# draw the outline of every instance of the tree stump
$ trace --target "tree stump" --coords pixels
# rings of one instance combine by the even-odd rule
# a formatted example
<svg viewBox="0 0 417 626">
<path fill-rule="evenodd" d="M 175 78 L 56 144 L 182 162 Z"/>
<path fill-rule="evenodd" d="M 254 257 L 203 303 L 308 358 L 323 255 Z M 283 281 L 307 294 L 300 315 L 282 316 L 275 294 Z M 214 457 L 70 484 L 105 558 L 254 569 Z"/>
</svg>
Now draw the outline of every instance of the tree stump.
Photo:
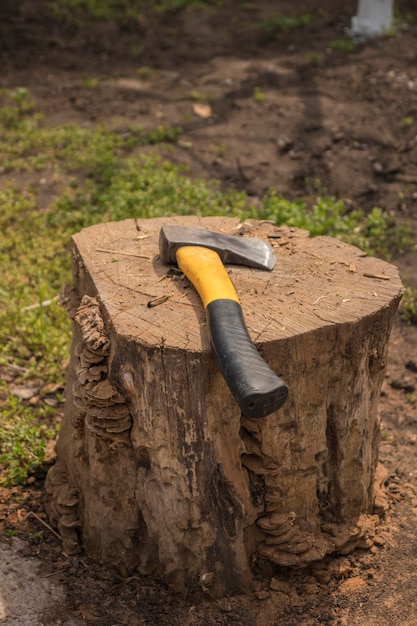
<svg viewBox="0 0 417 626">
<path fill-rule="evenodd" d="M 377 404 L 386 364 L 388 338 L 403 288 L 396 267 L 329 237 L 310 238 L 307 232 L 256 221 L 240 224 L 233 218 L 176 217 L 164 219 L 128 220 L 89 227 L 73 237 L 74 285 L 62 298 L 74 322 L 72 355 L 68 373 L 65 414 L 57 446 L 57 461 L 47 475 L 50 518 L 60 531 L 67 554 L 80 550 L 121 572 L 162 573 L 182 595 L 194 600 L 250 590 L 253 576 L 266 563 L 300 568 L 331 553 L 346 553 L 358 546 L 371 546 L 374 529 L 374 481 L 378 457 L 379 426 Z M 206 228 L 238 236 L 269 238 L 277 257 L 276 268 L 271 272 L 231 266 L 229 271 L 242 303 L 249 332 L 263 358 L 289 385 L 289 398 L 281 409 L 262 420 L 243 417 L 213 359 L 206 331 L 203 307 L 195 290 L 179 272 L 161 264 L 158 255 L 158 236 L 161 225 L 168 222 Z"/>
</svg>

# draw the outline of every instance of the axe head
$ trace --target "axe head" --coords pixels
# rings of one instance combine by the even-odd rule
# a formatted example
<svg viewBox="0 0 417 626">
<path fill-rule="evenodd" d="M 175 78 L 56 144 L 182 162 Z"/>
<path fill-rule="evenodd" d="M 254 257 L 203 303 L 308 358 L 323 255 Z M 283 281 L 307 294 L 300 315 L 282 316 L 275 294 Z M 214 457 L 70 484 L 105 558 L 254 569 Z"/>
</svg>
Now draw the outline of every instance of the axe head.
<svg viewBox="0 0 417 626">
<path fill-rule="evenodd" d="M 159 250 L 161 261 L 166 264 L 176 264 L 176 251 L 183 246 L 199 246 L 211 249 L 218 253 L 224 263 L 237 264 L 265 270 L 272 270 L 275 264 L 275 259 L 273 249 L 268 243 L 261 239 L 253 237 L 249 238 L 237 236 L 230 236 L 204 229 L 177 226 L 177 225 L 166 224 L 160 229 Z"/>
</svg>

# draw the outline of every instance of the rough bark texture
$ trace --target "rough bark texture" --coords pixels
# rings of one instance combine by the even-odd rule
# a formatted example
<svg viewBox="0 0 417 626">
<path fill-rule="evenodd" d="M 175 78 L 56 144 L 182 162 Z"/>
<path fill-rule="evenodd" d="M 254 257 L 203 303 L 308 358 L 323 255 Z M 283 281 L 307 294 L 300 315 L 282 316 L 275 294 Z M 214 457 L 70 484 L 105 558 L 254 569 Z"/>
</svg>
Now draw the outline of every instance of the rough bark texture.
<svg viewBox="0 0 417 626">
<path fill-rule="evenodd" d="M 388 339 L 402 288 L 396 267 L 365 255 L 360 250 L 327 237 L 310 238 L 304 231 L 258 222 L 239 224 L 235 219 L 182 217 L 159 220 L 130 220 L 90 227 L 73 237 L 74 283 L 62 299 L 74 321 L 73 348 L 67 383 L 66 410 L 57 449 L 59 459 L 47 476 L 51 520 L 60 528 L 66 552 L 84 551 L 127 574 L 137 567 L 141 573 L 163 572 L 181 594 L 193 599 L 249 590 L 255 573 L 266 570 L 265 563 L 301 567 L 330 554 L 370 546 L 376 522 L 374 486 L 378 456 L 379 428 L 377 402 L 385 370 Z M 269 237 L 278 258 L 273 273 L 232 266 L 229 272 L 239 294 L 250 334 L 267 363 L 288 383 L 289 400 L 279 411 L 260 421 L 243 418 L 215 364 L 205 330 L 204 310 L 195 291 L 181 275 L 169 269 L 158 260 L 158 235 L 161 224 L 168 221 L 213 229 L 238 236 Z"/>
</svg>

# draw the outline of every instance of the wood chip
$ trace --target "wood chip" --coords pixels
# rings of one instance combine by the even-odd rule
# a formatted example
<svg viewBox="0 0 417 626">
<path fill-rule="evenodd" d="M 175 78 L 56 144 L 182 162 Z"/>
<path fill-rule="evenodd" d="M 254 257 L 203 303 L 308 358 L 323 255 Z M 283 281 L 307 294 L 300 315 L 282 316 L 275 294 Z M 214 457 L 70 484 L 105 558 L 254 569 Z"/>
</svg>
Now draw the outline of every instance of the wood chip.
<svg viewBox="0 0 417 626">
<path fill-rule="evenodd" d="M 384 275 L 369 273 L 364 272 L 363 275 L 365 277 L 373 278 L 383 280 L 390 280 L 390 277 Z"/>
<path fill-rule="evenodd" d="M 151 308 L 159 305 L 162 304 L 168 300 L 170 296 L 166 295 L 159 297 L 152 300 L 148 301 L 147 306 L 149 308 Z"/>
<path fill-rule="evenodd" d="M 194 103 L 193 106 L 193 112 L 198 116 L 204 119 L 209 119 L 212 115 L 212 111 L 210 105 L 206 104 L 198 103 Z"/>
<path fill-rule="evenodd" d="M 151 257 L 134 253 L 127 252 L 119 250 L 108 249 L 96 248 L 95 251 L 98 252 L 108 253 L 113 254 L 117 254 L 126 256 L 130 256 L 134 257 L 148 259 L 148 261 Z"/>
</svg>

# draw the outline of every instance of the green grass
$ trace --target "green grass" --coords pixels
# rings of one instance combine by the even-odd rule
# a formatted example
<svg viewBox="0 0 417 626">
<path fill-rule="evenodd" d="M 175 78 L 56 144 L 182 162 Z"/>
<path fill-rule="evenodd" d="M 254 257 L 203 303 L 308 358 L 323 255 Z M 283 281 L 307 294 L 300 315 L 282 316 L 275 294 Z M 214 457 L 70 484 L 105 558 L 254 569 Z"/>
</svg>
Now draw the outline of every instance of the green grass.
<svg viewBox="0 0 417 626">
<path fill-rule="evenodd" d="M 144 0 L 140 3 L 136 0 L 48 0 L 47 4 L 51 14 L 59 19 L 68 21 L 81 27 L 85 26 L 87 21 L 112 21 L 125 24 L 131 21 L 140 23 L 145 13 L 159 14 L 189 8 L 203 8 L 210 5 L 219 6 L 223 4 L 225 0 Z"/>
<path fill-rule="evenodd" d="M 369 254 L 373 254 L 389 259 L 394 252 L 398 253 L 404 251 L 411 243 L 408 227 L 400 227 L 396 225 L 395 219 L 378 207 L 374 207 L 370 212 L 366 213 L 361 209 L 347 210 L 343 201 L 327 195 L 318 197 L 312 207 L 308 208 L 302 199 L 295 202 L 289 202 L 272 189 L 263 199 L 261 208 L 250 213 L 254 218 L 271 220 L 277 224 L 284 224 L 309 230 L 312 236 L 323 235 L 328 235 L 342 240 L 349 244 L 356 245 Z"/>
<path fill-rule="evenodd" d="M 330 42 L 328 47 L 332 50 L 340 51 L 344 52 L 351 53 L 356 51 L 358 47 L 357 43 L 353 39 L 347 38 L 340 38 Z"/>
<path fill-rule="evenodd" d="M 402 316 L 405 321 L 410 324 L 417 324 L 417 289 L 413 289 L 407 286 L 405 292 L 401 302 L 400 308 Z"/>
<path fill-rule="evenodd" d="M 35 410 L 29 406 L 25 406 L 24 402 L 10 393 L 6 400 L 1 403 L 0 412 L 0 464 L 5 470 L 0 476 L 0 483 L 7 487 L 26 482 L 28 476 L 35 473 L 39 474 L 48 439 L 56 437 L 56 428 L 50 427 L 47 422 L 53 410 L 46 405 Z"/>
<path fill-rule="evenodd" d="M 23 368 L 18 382 L 25 384 L 33 378 L 45 385 L 64 381 L 71 331 L 69 319 L 56 300 L 63 284 L 70 281 L 70 238 L 73 233 L 95 223 L 135 217 L 141 218 L 174 215 L 223 215 L 258 218 L 308 229 L 313 235 L 326 234 L 360 246 L 368 252 L 387 257 L 407 245 L 407 233 L 394 224 L 392 218 L 377 207 L 368 215 L 359 210 L 348 211 L 342 201 L 326 196 L 318 198 L 312 208 L 303 201 L 289 202 L 271 189 L 257 208 L 245 193 L 233 190 L 223 193 L 217 182 L 190 178 L 178 167 L 156 155 L 155 146 L 175 143 L 181 132 L 179 128 L 160 126 L 148 129 L 133 126 L 128 133 L 119 134 L 101 126 L 85 129 L 70 125 L 51 128 L 45 123 L 27 91 L 21 90 L 0 92 L 0 337 L 0 368 Z M 0 480 L 7 485 L 21 483 L 41 465 L 46 442 L 54 435 L 54 410 L 40 399 L 36 406 L 14 397 L 4 383 L 0 390 Z"/>
<path fill-rule="evenodd" d="M 254 92 L 254 98 L 257 103 L 262 104 L 265 100 L 266 97 L 264 92 L 262 91 L 260 87 L 255 87 Z"/>
<path fill-rule="evenodd" d="M 299 12 L 299 13 L 291 15 L 284 15 L 274 12 L 261 22 L 255 25 L 257 28 L 265 32 L 272 37 L 278 37 L 290 31 L 308 26 L 317 17 L 311 13 L 304 11 Z"/>
</svg>

